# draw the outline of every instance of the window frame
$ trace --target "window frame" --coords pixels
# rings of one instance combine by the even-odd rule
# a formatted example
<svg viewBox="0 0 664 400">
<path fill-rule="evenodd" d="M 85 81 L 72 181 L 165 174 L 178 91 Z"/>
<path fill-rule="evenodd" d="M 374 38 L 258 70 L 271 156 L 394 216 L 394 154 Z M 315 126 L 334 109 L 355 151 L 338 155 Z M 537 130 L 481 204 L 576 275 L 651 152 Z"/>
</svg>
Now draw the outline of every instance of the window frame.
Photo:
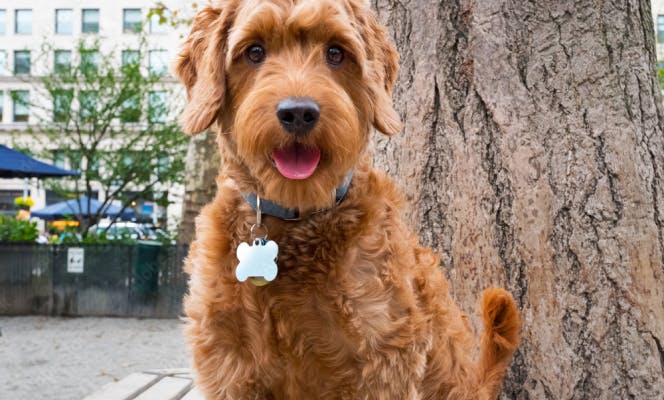
<svg viewBox="0 0 664 400">
<path fill-rule="evenodd" d="M 67 122 L 68 117 L 71 115 L 71 110 L 73 102 L 74 94 L 73 89 L 57 89 L 53 94 L 53 116 L 53 122 L 59 122 L 57 123 Z M 64 97 L 67 101 L 64 109 L 58 114 L 58 98 L 62 98 Z M 58 97 L 59 94 L 62 97 Z M 63 117 L 65 118 L 58 118 Z"/>
<path fill-rule="evenodd" d="M 148 92 L 148 123 L 165 123 L 167 119 L 168 112 L 167 107 L 167 103 L 166 99 L 169 93 L 165 90 L 154 90 Z M 158 106 L 162 108 L 162 112 L 158 115 L 155 114 L 155 110 Z M 162 104 L 154 104 L 153 99 L 157 99 L 159 98 Z"/>
<path fill-rule="evenodd" d="M 0 49 L 0 54 L 4 54 L 4 64 L 2 61 L 3 57 L 0 57 L 0 76 L 11 76 L 13 71 L 9 69 L 9 54 L 8 50 L 2 49 Z"/>
<path fill-rule="evenodd" d="M 14 50 L 14 57 L 13 74 L 16 76 L 30 76 L 31 74 L 32 63 L 31 62 L 31 51 L 29 50 Z M 20 72 L 17 70 L 19 57 L 17 56 L 20 54 L 27 54 L 27 72 Z"/>
<path fill-rule="evenodd" d="M 123 8 L 123 12 L 122 21 L 123 23 L 122 28 L 122 32 L 126 34 L 137 34 L 141 27 L 142 15 L 142 8 Z M 139 19 L 135 22 L 128 22 L 127 19 L 128 14 L 138 11 Z"/>
<path fill-rule="evenodd" d="M 12 122 L 17 123 L 25 123 L 29 122 L 30 112 L 30 90 L 11 90 L 12 106 Z M 20 114 L 23 118 L 23 116 L 26 118 L 18 120 L 17 117 L 17 106 L 21 105 L 25 106 L 26 112 L 25 114 Z M 24 94 L 22 93 L 27 93 L 27 100 L 25 104 L 21 104 L 18 100 L 19 96 L 19 93 Z"/>
<path fill-rule="evenodd" d="M 8 27 L 7 20 L 7 9 L 5 8 L 0 8 L 0 35 L 6 35 L 7 33 L 7 25 Z"/>
<path fill-rule="evenodd" d="M 124 67 L 130 64 L 130 63 L 134 63 L 140 65 L 140 50 L 134 49 L 123 49 L 121 55 L 121 66 Z M 136 58 L 135 62 L 133 61 L 129 61 L 129 55 L 135 56 Z"/>
<path fill-rule="evenodd" d="M 141 105 L 141 98 L 139 94 L 128 98 L 121 104 L 119 118 L 122 123 L 140 123 L 142 114 Z"/>
<path fill-rule="evenodd" d="M 72 65 L 72 60 L 73 54 L 72 50 L 64 49 L 54 49 L 53 68 L 53 72 L 58 75 L 67 75 L 71 73 Z M 67 67 L 66 65 L 66 70 L 59 70 L 58 66 L 60 65 L 58 62 L 58 54 L 65 54 L 66 52 L 69 56 L 69 61 Z"/>
<path fill-rule="evenodd" d="M 154 49 L 148 51 L 148 72 L 152 75 L 162 76 L 168 74 L 168 50 L 164 49 Z M 158 58 L 163 62 L 161 66 L 161 70 L 156 72 L 153 67 L 153 55 L 159 54 L 163 56 Z"/>
<path fill-rule="evenodd" d="M 100 9 L 98 8 L 85 8 L 81 10 L 81 33 L 86 34 L 96 34 L 100 32 Z M 85 20 L 85 16 L 87 12 L 93 12 L 91 11 L 96 11 L 97 16 L 96 21 L 96 30 L 90 31 L 86 30 L 85 28 L 86 24 Z"/>
<path fill-rule="evenodd" d="M 52 160 L 52 164 L 57 167 L 62 169 L 66 168 L 66 151 L 62 149 L 57 149 L 52 151 L 53 156 Z"/>
<path fill-rule="evenodd" d="M 97 73 L 99 72 L 99 68 L 100 54 L 99 49 L 84 49 L 79 52 L 79 65 L 80 69 L 83 74 Z M 87 56 L 91 56 L 91 62 L 84 60 Z"/>
<path fill-rule="evenodd" d="M 78 93 L 79 110 L 78 111 L 80 120 L 92 119 L 98 111 L 99 103 L 99 98 L 97 92 L 93 90 L 83 90 Z M 90 100 L 89 104 L 83 104 Z M 92 106 L 90 107 L 83 107 L 86 106 Z"/>
<path fill-rule="evenodd" d="M 55 10 L 55 35 L 73 35 L 74 31 L 74 10 L 71 8 L 59 8 Z M 59 17 L 60 13 L 64 14 L 65 12 L 69 12 L 69 32 L 62 32 L 60 29 L 61 27 L 59 23 L 60 22 Z"/>
<path fill-rule="evenodd" d="M 14 9 L 14 34 L 19 35 L 32 35 L 33 16 L 31 8 L 22 8 L 20 9 Z M 19 14 L 24 12 L 29 13 L 29 29 L 24 32 L 19 31 Z"/>
</svg>

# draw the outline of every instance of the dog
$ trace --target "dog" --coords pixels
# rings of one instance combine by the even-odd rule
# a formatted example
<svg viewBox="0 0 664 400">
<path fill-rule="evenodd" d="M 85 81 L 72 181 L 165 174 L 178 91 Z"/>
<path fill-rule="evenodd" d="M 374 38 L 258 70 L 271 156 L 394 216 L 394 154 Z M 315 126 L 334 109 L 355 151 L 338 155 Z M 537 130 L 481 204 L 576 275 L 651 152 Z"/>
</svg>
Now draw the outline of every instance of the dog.
<svg viewBox="0 0 664 400">
<path fill-rule="evenodd" d="M 188 101 L 182 116 L 182 131 L 192 135 L 210 128 L 216 130 L 223 163 L 215 199 L 203 209 L 196 221 L 196 236 L 185 264 L 190 290 L 185 298 L 186 336 L 192 352 L 197 385 L 208 399 L 494 399 L 499 394 L 506 369 L 519 342 L 520 319 L 513 298 L 504 289 L 486 289 L 481 301 L 483 328 L 477 361 L 472 355 L 476 339 L 464 314 L 453 304 L 437 254 L 422 245 L 401 219 L 402 196 L 388 177 L 372 167 L 368 150 L 372 127 L 388 136 L 401 130 L 401 120 L 391 101 L 398 70 L 398 54 L 365 0 L 218 0 L 198 12 L 173 69 L 186 88 Z M 272 276 L 252 276 L 250 269 L 254 259 Z M 245 255 L 265 245 L 267 250 Z M 238 257 L 245 258 L 240 272 Z"/>
</svg>

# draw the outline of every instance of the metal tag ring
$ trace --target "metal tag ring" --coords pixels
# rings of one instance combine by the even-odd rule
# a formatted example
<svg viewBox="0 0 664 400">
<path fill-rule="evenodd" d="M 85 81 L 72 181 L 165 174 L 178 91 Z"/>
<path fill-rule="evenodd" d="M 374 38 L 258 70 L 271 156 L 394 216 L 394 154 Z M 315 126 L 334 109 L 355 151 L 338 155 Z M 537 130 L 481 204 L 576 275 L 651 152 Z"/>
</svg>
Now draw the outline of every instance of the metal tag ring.
<svg viewBox="0 0 664 400">
<path fill-rule="evenodd" d="M 250 233 L 252 242 L 255 239 L 260 238 L 264 240 L 267 240 L 268 236 L 268 229 L 265 225 L 258 223 L 260 224 L 255 224 L 251 226 Z M 256 231 L 258 229 L 262 229 L 265 235 L 261 236 L 257 236 Z"/>
</svg>

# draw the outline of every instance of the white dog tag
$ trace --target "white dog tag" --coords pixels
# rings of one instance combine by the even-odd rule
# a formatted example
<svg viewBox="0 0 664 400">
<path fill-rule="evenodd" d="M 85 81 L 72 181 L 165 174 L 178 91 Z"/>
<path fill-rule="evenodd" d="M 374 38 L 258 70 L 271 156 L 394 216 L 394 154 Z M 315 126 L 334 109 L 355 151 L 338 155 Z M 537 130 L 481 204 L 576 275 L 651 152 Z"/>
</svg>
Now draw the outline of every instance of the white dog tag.
<svg viewBox="0 0 664 400">
<path fill-rule="evenodd" d="M 239 281 L 243 282 L 250 279 L 255 286 L 263 286 L 272 281 L 276 278 L 278 271 L 276 261 L 278 254 L 278 246 L 276 242 L 267 240 L 260 238 L 256 238 L 251 245 L 243 242 L 237 247 L 237 257 L 240 262 L 236 268 L 236 276 Z"/>
</svg>

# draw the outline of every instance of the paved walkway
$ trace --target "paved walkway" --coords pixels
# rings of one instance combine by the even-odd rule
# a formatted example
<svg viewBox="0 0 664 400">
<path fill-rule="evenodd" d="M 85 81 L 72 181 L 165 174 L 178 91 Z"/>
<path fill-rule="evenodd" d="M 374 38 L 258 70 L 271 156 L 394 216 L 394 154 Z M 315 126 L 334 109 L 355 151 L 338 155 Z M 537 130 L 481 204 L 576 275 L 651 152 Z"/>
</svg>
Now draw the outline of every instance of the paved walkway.
<svg viewBox="0 0 664 400">
<path fill-rule="evenodd" d="M 182 335 L 182 322 L 178 320 L 95 318 L 0 317 L 0 400 L 79 400 L 112 382 L 116 382 L 138 371 L 157 369 L 190 367 L 190 363 Z"/>
</svg>

